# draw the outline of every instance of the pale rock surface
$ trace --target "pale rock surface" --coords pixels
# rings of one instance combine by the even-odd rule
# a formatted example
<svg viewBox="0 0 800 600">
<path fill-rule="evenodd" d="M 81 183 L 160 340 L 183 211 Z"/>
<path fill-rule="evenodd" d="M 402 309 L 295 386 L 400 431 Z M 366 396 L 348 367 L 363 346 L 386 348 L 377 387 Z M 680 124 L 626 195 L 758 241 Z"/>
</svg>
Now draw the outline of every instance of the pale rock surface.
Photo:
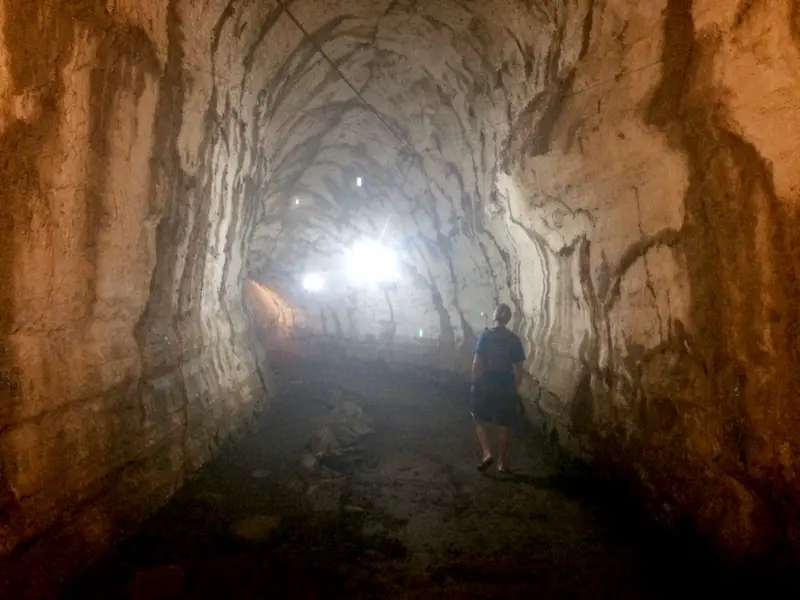
<svg viewBox="0 0 800 600">
<path fill-rule="evenodd" d="M 335 338 L 340 352 L 465 372 L 472 345 L 496 301 L 509 301 L 528 353 L 526 395 L 545 416 L 547 429 L 570 451 L 612 467 L 644 492 L 657 515 L 685 515 L 727 549 L 761 549 L 779 540 L 800 546 L 798 383 L 798 153 L 800 58 L 796 1 L 565 0 L 533 1 L 295 0 L 290 10 L 382 118 L 363 106 L 274 0 L 96 0 L 8 0 L 0 4 L 0 507 L 0 553 L 9 554 L 29 539 L 41 541 L 10 562 L 10 574 L 44 561 L 68 571 L 171 495 L 190 471 L 211 456 L 220 441 L 250 421 L 261 389 L 251 319 L 270 320 L 258 336 L 279 348 L 298 326 L 315 340 Z M 341 278 L 344 251 L 356 238 L 380 237 L 401 256 L 402 278 L 391 288 L 349 290 Z M 298 284 L 308 271 L 325 274 L 325 291 L 309 296 Z M 243 291 L 246 276 L 270 288 L 272 308 L 259 308 L 259 293 Z M 54 558 L 54 547 L 81 550 Z"/>
</svg>

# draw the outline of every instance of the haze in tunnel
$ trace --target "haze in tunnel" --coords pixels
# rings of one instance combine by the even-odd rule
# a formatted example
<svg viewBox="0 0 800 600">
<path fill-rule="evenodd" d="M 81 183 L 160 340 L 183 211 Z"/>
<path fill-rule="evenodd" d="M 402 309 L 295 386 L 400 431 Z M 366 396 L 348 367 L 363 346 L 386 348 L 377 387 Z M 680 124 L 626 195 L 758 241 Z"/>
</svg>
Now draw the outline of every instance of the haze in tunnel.
<svg viewBox="0 0 800 600">
<path fill-rule="evenodd" d="M 586 0 L 394 1 L 159 0 L 8 0 L 0 4 L 0 393 L 0 550 L 10 565 L 53 563 L 54 547 L 82 548 L 57 560 L 66 572 L 160 505 L 230 436 L 242 430 L 270 400 L 269 369 L 242 294 L 248 278 L 274 293 L 280 340 L 299 328 L 312 340 L 334 338 L 341 353 L 465 374 L 475 333 L 496 301 L 510 301 L 528 356 L 523 398 L 531 414 L 541 415 L 545 433 L 573 455 L 605 467 L 635 488 L 654 515 L 670 524 L 687 521 L 728 553 L 780 552 L 793 557 L 798 544 L 797 321 L 796 157 L 798 64 L 795 0 L 756 2 Z M 398 256 L 398 277 L 391 285 L 352 287 L 344 282 L 347 251 L 363 239 L 379 241 Z M 326 281 L 316 294 L 302 288 L 303 278 L 313 272 Z"/>
<path fill-rule="evenodd" d="M 324 272 L 330 284 L 324 295 L 294 294 L 296 303 L 304 304 L 312 327 L 356 339 L 366 336 L 412 340 L 421 328 L 433 340 L 443 339 L 443 362 L 454 368 L 453 356 L 472 341 L 474 328 L 485 323 L 481 316 L 501 294 L 488 269 L 505 268 L 491 237 L 478 238 L 476 208 L 479 197 L 487 196 L 493 184 L 499 146 L 511 96 L 526 82 L 509 79 L 509 90 L 492 79 L 504 60 L 514 58 L 520 65 L 523 59 L 518 47 L 502 49 L 504 27 L 459 6 L 432 5 L 410 13 L 399 6 L 351 3 L 340 18 L 313 14 L 297 5 L 297 23 L 286 17 L 300 37 L 296 52 L 287 58 L 286 77 L 275 81 L 282 95 L 267 127 L 280 132 L 272 160 L 272 204 L 256 229 L 249 264 L 256 279 L 296 287 L 305 273 Z M 347 254 L 354 244 L 379 241 L 398 256 L 403 270 L 392 289 L 359 289 L 345 281 Z M 460 301 L 457 295 L 468 277 L 474 293 Z M 314 33 L 313 42 L 303 36 L 303 30 Z"/>
</svg>

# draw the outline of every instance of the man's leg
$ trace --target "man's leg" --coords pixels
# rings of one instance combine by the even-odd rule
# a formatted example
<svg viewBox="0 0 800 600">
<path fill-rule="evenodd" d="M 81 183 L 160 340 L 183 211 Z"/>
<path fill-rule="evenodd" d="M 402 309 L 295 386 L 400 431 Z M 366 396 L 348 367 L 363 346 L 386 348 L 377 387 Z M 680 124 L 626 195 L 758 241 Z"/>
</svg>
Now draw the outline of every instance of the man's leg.
<svg viewBox="0 0 800 600">
<path fill-rule="evenodd" d="M 485 463 L 492 458 L 491 446 L 485 424 L 477 420 L 475 424 L 476 434 L 482 450 L 482 463 Z"/>
<path fill-rule="evenodd" d="M 475 421 L 475 430 L 482 452 L 482 459 L 477 468 L 482 471 L 489 467 L 493 461 L 490 442 L 487 430 L 487 425 L 491 420 L 491 413 L 487 401 L 487 396 L 481 389 L 474 389 L 472 396 L 473 407 L 472 410 L 472 415 Z"/>
<path fill-rule="evenodd" d="M 508 469 L 509 434 L 510 430 L 508 427 L 502 426 L 497 426 L 499 447 L 498 470 L 504 470 Z"/>
<path fill-rule="evenodd" d="M 519 416 L 519 407 L 517 394 L 514 392 L 509 392 L 498 399 L 498 412 L 496 421 L 497 425 L 498 435 L 499 454 L 498 459 L 498 470 L 506 472 L 509 468 L 508 458 L 509 450 L 509 441 L 512 429 Z"/>
</svg>

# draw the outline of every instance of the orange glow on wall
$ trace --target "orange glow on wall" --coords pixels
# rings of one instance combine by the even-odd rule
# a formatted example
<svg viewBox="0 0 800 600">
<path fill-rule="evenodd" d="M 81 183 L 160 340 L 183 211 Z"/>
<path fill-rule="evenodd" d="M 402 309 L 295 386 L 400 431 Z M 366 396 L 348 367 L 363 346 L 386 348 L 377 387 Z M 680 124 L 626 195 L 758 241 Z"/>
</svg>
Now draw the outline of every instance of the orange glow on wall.
<svg viewBox="0 0 800 600">
<path fill-rule="evenodd" d="M 291 350 L 294 337 L 295 319 L 295 312 L 282 296 L 269 288 L 249 278 L 244 285 L 244 297 L 246 305 L 253 316 L 257 337 L 267 351 L 284 352 Z"/>
</svg>

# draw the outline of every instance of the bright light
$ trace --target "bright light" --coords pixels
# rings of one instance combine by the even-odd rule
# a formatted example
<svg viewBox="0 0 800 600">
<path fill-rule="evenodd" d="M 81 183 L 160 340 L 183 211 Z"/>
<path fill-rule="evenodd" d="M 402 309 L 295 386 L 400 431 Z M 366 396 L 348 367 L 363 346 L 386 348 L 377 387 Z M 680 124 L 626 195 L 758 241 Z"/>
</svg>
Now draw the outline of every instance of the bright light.
<svg viewBox="0 0 800 600">
<path fill-rule="evenodd" d="M 303 280 L 302 284 L 305 290 L 309 292 L 314 293 L 321 291 L 323 289 L 325 281 L 321 275 L 315 273 L 311 273 L 306 275 Z"/>
<path fill-rule="evenodd" d="M 420 328 L 418 331 L 418 337 L 421 338 L 423 337 L 423 329 Z"/>
<path fill-rule="evenodd" d="M 300 201 L 297 197 L 295 200 L 295 205 L 299 205 L 300 203 Z"/>
<path fill-rule="evenodd" d="M 350 282 L 357 285 L 368 285 L 391 282 L 399 278 L 400 273 L 397 258 L 394 252 L 390 249 L 373 240 L 363 240 L 355 243 L 347 253 L 346 275 Z"/>
<path fill-rule="evenodd" d="M 356 181 L 356 185 L 359 187 L 362 187 L 362 177 L 357 177 Z"/>
</svg>

